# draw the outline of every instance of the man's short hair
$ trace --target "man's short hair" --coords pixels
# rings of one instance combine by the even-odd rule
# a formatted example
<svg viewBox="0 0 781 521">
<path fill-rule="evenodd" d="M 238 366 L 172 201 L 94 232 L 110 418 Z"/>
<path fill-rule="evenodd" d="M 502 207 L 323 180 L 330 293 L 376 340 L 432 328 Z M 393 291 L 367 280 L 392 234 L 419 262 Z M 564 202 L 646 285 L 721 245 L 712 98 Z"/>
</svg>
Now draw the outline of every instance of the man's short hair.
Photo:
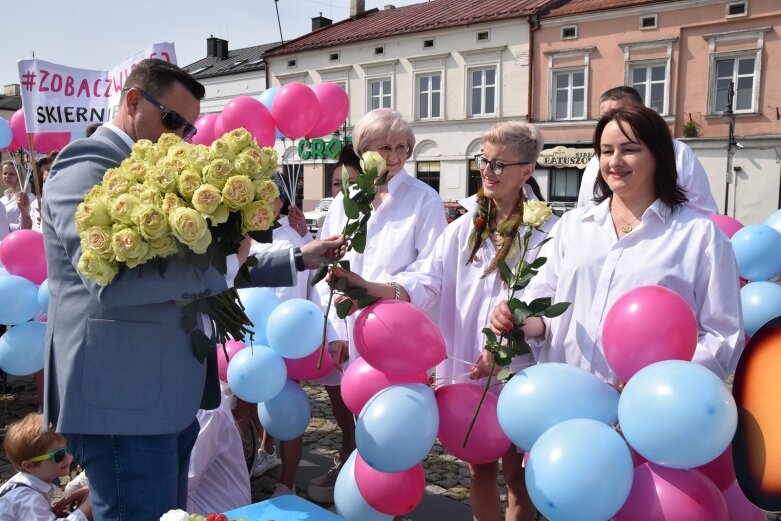
<svg viewBox="0 0 781 521">
<path fill-rule="evenodd" d="M 627 100 L 633 104 L 644 105 L 642 97 L 638 91 L 632 87 L 628 86 L 618 86 L 607 90 L 602 94 L 599 100 L 599 104 L 609 101 L 622 100 Z"/>
<path fill-rule="evenodd" d="M 169 62 L 152 58 L 140 61 L 132 70 L 124 84 L 124 90 L 134 87 L 138 87 L 155 97 L 161 97 L 170 91 L 174 83 L 178 82 L 184 86 L 196 99 L 201 100 L 205 95 L 205 87 L 184 70 Z"/>
<path fill-rule="evenodd" d="M 52 443 L 60 439 L 65 443 L 65 438 L 51 428 L 47 431 L 43 430 L 42 414 L 31 413 L 10 425 L 4 440 L 4 449 L 7 457 L 17 471 L 23 471 L 22 462 L 43 454 L 47 452 Z"/>
</svg>

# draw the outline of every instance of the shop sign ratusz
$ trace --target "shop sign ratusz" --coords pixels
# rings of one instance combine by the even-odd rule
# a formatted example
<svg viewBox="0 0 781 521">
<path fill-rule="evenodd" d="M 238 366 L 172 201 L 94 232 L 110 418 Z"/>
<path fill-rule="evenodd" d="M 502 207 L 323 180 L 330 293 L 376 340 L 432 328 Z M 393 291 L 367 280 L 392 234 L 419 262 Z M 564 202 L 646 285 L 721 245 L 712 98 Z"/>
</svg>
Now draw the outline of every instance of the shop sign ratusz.
<svg viewBox="0 0 781 521">
<path fill-rule="evenodd" d="M 593 148 L 573 148 L 561 146 L 555 146 L 555 147 L 543 150 L 538 157 L 538 165 L 544 168 L 575 168 L 584 169 L 595 152 Z"/>
</svg>

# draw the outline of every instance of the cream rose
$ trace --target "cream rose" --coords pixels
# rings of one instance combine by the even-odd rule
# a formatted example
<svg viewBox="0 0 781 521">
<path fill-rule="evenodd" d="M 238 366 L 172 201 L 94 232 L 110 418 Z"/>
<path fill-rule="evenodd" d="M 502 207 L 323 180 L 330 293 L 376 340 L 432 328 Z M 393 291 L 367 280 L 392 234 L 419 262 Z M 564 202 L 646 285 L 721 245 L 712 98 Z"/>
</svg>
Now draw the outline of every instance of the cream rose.
<svg viewBox="0 0 781 521">
<path fill-rule="evenodd" d="M 245 128 L 239 128 L 230 131 L 219 139 L 225 141 L 234 155 L 238 154 L 248 147 L 256 145 L 254 138 Z"/>
<path fill-rule="evenodd" d="M 175 255 L 178 251 L 177 240 L 171 235 L 167 235 L 156 239 L 149 240 L 149 257 L 151 258 L 156 257 L 163 258 Z"/>
<path fill-rule="evenodd" d="M 130 187 L 136 184 L 136 180 L 133 174 L 121 167 L 107 170 L 102 179 L 103 192 L 112 198 L 129 191 Z"/>
<path fill-rule="evenodd" d="M 194 192 L 192 196 L 192 205 L 194 209 L 204 214 L 212 214 L 222 202 L 222 195 L 221 191 L 211 184 L 205 184 L 198 187 Z"/>
<path fill-rule="evenodd" d="M 147 170 L 146 180 L 146 184 L 153 189 L 160 191 L 160 192 L 171 193 L 175 192 L 177 187 L 177 171 L 178 170 L 161 166 L 156 166 Z"/>
<path fill-rule="evenodd" d="M 114 200 L 110 208 L 110 215 L 113 220 L 126 224 L 132 224 L 135 216 L 135 209 L 140 204 L 140 200 L 136 197 L 128 193 L 119 196 Z"/>
<path fill-rule="evenodd" d="M 130 268 L 146 262 L 149 249 L 149 245 L 142 238 L 140 234 L 130 227 L 126 227 L 115 232 L 112 236 L 112 247 L 116 260 L 124 263 Z"/>
<path fill-rule="evenodd" d="M 250 203 L 241 210 L 242 220 L 242 232 L 253 231 L 260 231 L 270 228 L 274 221 L 275 217 L 273 207 L 268 203 L 261 201 L 255 201 Z"/>
<path fill-rule="evenodd" d="M 179 194 L 186 200 L 191 200 L 194 192 L 202 183 L 202 179 L 198 172 L 190 168 L 187 168 L 182 171 L 177 178 L 177 189 Z"/>
<path fill-rule="evenodd" d="M 523 224 L 533 228 L 539 228 L 552 214 L 552 210 L 545 201 L 525 201 L 523 211 Z"/>
<path fill-rule="evenodd" d="M 211 241 L 211 235 L 206 220 L 197 210 L 190 208 L 176 208 L 169 216 L 169 223 L 171 227 L 173 235 L 181 242 L 190 248 L 194 253 L 203 254 L 206 250 Z"/>
<path fill-rule="evenodd" d="M 203 177 L 204 181 L 212 185 L 220 190 L 224 187 L 227 180 L 233 173 L 232 161 L 222 158 L 211 161 L 203 170 Z"/>
<path fill-rule="evenodd" d="M 138 212 L 138 228 L 140 233 L 146 240 L 157 239 L 169 234 L 171 230 L 166 215 L 161 211 L 150 205 L 144 205 Z"/>
<path fill-rule="evenodd" d="M 222 190 L 222 202 L 229 211 L 235 211 L 241 209 L 255 199 L 255 190 L 252 181 L 248 176 L 241 175 L 237 175 L 229 178 Z"/>
<path fill-rule="evenodd" d="M 111 259 L 113 253 L 111 240 L 112 236 L 112 231 L 110 227 L 104 226 L 91 226 L 80 234 L 82 250 L 91 250 L 105 259 Z"/>
<path fill-rule="evenodd" d="M 104 258 L 99 254 L 93 250 L 88 249 L 82 251 L 78 264 L 78 272 L 85 278 L 101 286 L 106 286 L 111 282 L 118 272 L 118 263 Z"/>
<path fill-rule="evenodd" d="M 254 181 L 255 193 L 255 200 L 262 201 L 271 204 L 276 198 L 280 197 L 280 190 L 276 183 L 265 178 L 264 180 Z"/>
</svg>

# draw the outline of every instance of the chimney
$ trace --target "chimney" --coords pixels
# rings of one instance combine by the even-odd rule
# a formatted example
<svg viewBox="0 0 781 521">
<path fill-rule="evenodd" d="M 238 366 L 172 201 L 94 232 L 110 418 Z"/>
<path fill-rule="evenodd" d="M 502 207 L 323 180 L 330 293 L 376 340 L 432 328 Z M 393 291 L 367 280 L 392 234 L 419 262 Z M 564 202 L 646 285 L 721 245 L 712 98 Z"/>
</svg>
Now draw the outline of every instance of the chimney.
<svg viewBox="0 0 781 521">
<path fill-rule="evenodd" d="M 384 10 L 388 10 L 395 9 L 396 7 L 395 5 L 391 4 L 387 4 L 384 6 Z"/>
<path fill-rule="evenodd" d="M 328 26 L 332 24 L 332 20 L 328 18 L 323 17 L 320 11 L 320 16 L 312 18 L 312 31 Z"/>
<path fill-rule="evenodd" d="M 350 18 L 354 18 L 362 16 L 365 11 L 365 0 L 351 0 L 350 7 Z"/>
<path fill-rule="evenodd" d="M 4 86 L 4 95 L 7 96 L 19 96 L 21 91 L 20 90 L 20 85 L 18 84 L 7 84 L 5 85 Z"/>
<path fill-rule="evenodd" d="M 207 57 L 215 57 L 219 60 L 224 60 L 228 58 L 228 41 L 218 38 L 212 36 L 207 39 Z"/>
</svg>

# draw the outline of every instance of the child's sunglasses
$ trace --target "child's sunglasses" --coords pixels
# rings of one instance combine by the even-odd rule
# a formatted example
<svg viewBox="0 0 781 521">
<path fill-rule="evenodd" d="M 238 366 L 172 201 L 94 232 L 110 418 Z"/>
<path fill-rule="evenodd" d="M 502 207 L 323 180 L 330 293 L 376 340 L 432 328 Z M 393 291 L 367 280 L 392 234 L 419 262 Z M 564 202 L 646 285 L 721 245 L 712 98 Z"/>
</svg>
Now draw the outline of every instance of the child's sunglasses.
<svg viewBox="0 0 781 521">
<path fill-rule="evenodd" d="M 56 464 L 61 463 L 66 457 L 66 456 L 71 454 L 71 450 L 67 447 L 62 447 L 43 455 L 37 456 L 29 459 L 29 461 L 34 462 L 39 462 L 44 461 L 50 459 Z"/>
<path fill-rule="evenodd" d="M 177 112 L 166 107 L 150 94 L 135 86 L 146 100 L 160 108 L 163 114 L 162 118 L 162 122 L 167 129 L 174 131 L 184 127 L 182 138 L 185 140 L 191 139 L 197 132 L 197 128 Z M 126 88 L 125 91 L 130 90 L 130 88 Z"/>
</svg>

